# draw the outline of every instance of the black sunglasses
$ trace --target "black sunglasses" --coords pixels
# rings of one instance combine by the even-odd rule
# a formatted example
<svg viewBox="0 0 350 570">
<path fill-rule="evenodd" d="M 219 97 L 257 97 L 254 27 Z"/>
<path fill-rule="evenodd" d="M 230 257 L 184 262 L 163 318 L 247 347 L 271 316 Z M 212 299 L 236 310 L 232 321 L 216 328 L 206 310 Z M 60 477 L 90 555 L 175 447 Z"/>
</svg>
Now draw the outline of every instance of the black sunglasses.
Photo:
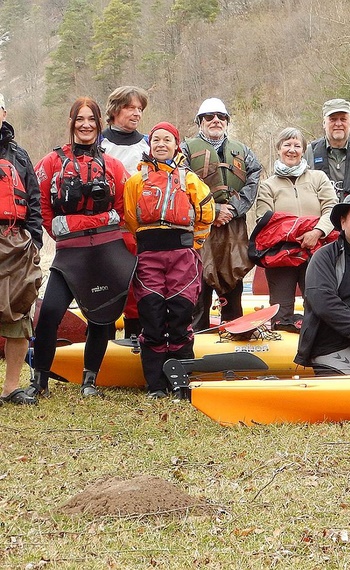
<svg viewBox="0 0 350 570">
<path fill-rule="evenodd" d="M 209 122 L 213 120 L 215 117 L 216 116 L 220 121 L 228 120 L 228 115 L 219 112 L 217 113 L 211 113 L 203 114 L 202 116 L 205 120 Z"/>
</svg>

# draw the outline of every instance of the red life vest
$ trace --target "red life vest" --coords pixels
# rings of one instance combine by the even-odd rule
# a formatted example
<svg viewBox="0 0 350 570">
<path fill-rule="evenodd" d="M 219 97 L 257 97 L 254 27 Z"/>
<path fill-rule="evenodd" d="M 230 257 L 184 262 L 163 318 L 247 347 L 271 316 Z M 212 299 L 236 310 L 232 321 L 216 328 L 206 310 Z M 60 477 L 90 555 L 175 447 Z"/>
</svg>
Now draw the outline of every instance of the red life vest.
<svg viewBox="0 0 350 570">
<path fill-rule="evenodd" d="M 139 223 L 143 225 L 168 225 L 174 227 L 186 228 L 188 230 L 192 230 L 194 225 L 195 213 L 194 208 L 186 192 L 185 180 L 186 170 L 184 167 L 177 167 L 171 172 L 160 170 L 155 171 L 146 165 L 142 165 L 141 169 L 142 177 L 144 184 L 142 192 L 137 203 L 136 213 Z"/>
<path fill-rule="evenodd" d="M 11 161 L 10 156 L 0 158 L 0 220 L 8 220 L 15 224 L 17 220 L 22 221 L 26 219 L 28 211 L 28 206 L 29 198 L 22 181 L 14 165 L 16 148 L 12 144 L 10 150 L 13 156 Z"/>
<path fill-rule="evenodd" d="M 105 164 L 102 153 L 95 156 L 88 161 L 83 161 L 79 162 L 75 156 L 70 157 L 65 154 L 60 146 L 54 149 L 62 160 L 62 167 L 59 173 L 55 174 L 51 184 L 51 200 L 52 206 L 56 215 L 79 214 L 95 214 L 105 212 L 110 210 L 114 201 L 114 195 L 110 185 L 106 177 Z"/>
<path fill-rule="evenodd" d="M 306 232 L 314 229 L 320 217 L 315 216 L 309 216 L 299 217 L 293 214 L 282 212 L 277 212 L 267 211 L 258 223 L 251 235 L 249 240 L 248 251 L 249 258 L 257 265 L 264 267 L 298 266 L 308 261 L 313 253 L 320 247 L 325 244 L 336 240 L 339 236 L 339 232 L 334 230 L 325 238 L 318 240 L 317 244 L 312 249 L 302 248 L 296 238 L 301 236 Z"/>
</svg>

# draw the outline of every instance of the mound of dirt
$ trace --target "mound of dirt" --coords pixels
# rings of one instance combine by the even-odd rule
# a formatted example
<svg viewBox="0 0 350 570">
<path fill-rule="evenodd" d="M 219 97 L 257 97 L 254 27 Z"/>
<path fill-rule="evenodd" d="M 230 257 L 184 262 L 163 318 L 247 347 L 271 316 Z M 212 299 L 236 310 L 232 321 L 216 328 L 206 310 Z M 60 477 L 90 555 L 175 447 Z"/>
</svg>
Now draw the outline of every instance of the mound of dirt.
<svg viewBox="0 0 350 570">
<path fill-rule="evenodd" d="M 81 514 L 86 514 L 100 516 L 106 515 L 131 516 L 170 514 L 180 516 L 189 510 L 194 514 L 213 513 L 212 509 L 206 502 L 193 498 L 162 478 L 141 475 L 130 479 L 125 480 L 115 477 L 108 477 L 101 479 L 88 486 L 81 492 L 74 496 L 59 509 L 61 513 L 70 515 Z"/>
</svg>

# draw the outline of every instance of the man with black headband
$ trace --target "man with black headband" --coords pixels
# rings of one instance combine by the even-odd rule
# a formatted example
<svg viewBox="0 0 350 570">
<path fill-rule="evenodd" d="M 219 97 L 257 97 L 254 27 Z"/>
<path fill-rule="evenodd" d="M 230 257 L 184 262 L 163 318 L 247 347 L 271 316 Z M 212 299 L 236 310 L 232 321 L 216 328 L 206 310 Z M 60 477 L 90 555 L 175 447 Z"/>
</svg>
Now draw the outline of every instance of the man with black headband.
<svg viewBox="0 0 350 570">
<path fill-rule="evenodd" d="M 350 374 L 350 195 L 343 202 L 335 205 L 330 215 L 330 219 L 334 226 L 340 233 L 338 240 L 322 247 L 312 257 L 306 272 L 305 285 L 305 313 L 299 341 L 298 351 L 295 362 L 304 366 L 313 366 L 316 375 Z"/>
<path fill-rule="evenodd" d="M 241 300 L 243 289 L 243 278 L 252 266 L 247 254 L 248 244 L 246 221 L 246 214 L 255 201 L 261 170 L 261 166 L 254 154 L 247 146 L 238 141 L 229 138 L 227 133 L 230 116 L 223 102 L 217 98 L 210 98 L 201 103 L 195 119 L 200 131 L 195 138 L 185 140 L 182 148 L 190 167 L 209 186 L 215 201 L 216 217 L 209 236 L 202 249 L 203 270 L 202 291 L 194 315 L 194 331 L 210 328 L 209 317 L 213 290 L 218 294 L 221 304 L 221 321 L 229 321 L 243 315 Z"/>
</svg>

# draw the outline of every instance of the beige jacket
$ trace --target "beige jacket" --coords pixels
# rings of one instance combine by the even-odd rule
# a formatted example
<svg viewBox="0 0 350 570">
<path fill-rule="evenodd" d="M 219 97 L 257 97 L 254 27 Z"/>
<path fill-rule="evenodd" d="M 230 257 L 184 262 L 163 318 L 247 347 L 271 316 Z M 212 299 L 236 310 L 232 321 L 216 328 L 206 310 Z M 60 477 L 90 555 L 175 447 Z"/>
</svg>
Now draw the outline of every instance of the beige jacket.
<svg viewBox="0 0 350 570">
<path fill-rule="evenodd" d="M 289 178 L 273 175 L 261 183 L 258 192 L 256 206 L 256 217 L 258 221 L 268 210 L 275 212 L 284 212 L 293 214 L 299 217 L 304 216 L 317 216 L 321 218 L 314 228 L 321 230 L 326 237 L 333 229 L 333 225 L 330 220 L 330 213 L 333 207 L 338 201 L 336 193 L 327 175 L 322 171 L 307 169 L 301 176 L 297 178 L 294 184 Z"/>
</svg>

